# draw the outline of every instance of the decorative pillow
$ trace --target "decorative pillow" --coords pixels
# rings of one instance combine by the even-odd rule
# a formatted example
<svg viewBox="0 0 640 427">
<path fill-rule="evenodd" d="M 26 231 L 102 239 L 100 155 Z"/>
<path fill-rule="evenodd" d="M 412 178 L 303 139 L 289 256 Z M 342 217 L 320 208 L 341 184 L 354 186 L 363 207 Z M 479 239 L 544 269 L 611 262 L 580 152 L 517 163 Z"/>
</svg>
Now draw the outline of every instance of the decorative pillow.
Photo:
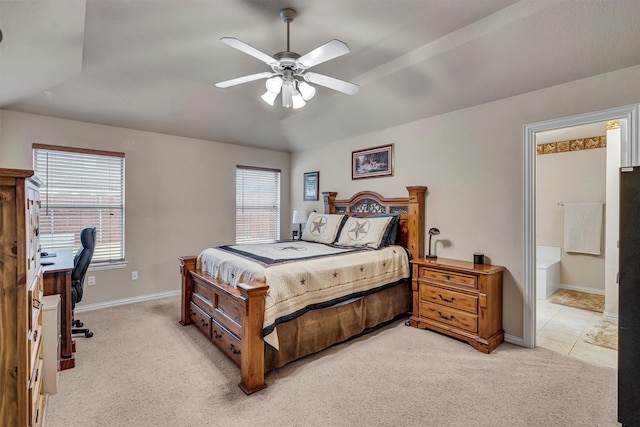
<svg viewBox="0 0 640 427">
<path fill-rule="evenodd" d="M 399 223 L 400 215 L 396 213 L 397 214 L 378 214 L 370 216 L 368 218 L 387 217 L 391 217 L 392 219 L 388 226 L 381 246 L 395 245 L 397 237 L 397 232 Z"/>
<path fill-rule="evenodd" d="M 389 225 L 387 229 L 387 246 L 396 244 L 397 235 L 400 217 L 400 215 L 398 214 L 392 214 L 392 220 Z"/>
<path fill-rule="evenodd" d="M 348 218 L 341 231 L 338 240 L 336 244 L 340 246 L 363 247 L 379 248 L 383 246 L 383 241 L 387 236 L 387 229 L 393 218 L 389 215 L 384 217 L 366 217 L 362 218 L 356 217 L 352 217 Z"/>
<path fill-rule="evenodd" d="M 346 215 L 328 214 L 320 214 L 316 212 L 312 212 L 309 217 L 302 235 L 302 240 L 321 243 L 334 243 L 343 224 L 346 218 Z"/>
<path fill-rule="evenodd" d="M 399 225 L 400 214 L 395 213 L 393 214 L 378 214 L 367 216 L 362 218 L 372 218 L 391 217 L 392 219 L 389 223 L 381 244 L 380 247 L 388 246 L 396 244 L 398 225 Z"/>
</svg>

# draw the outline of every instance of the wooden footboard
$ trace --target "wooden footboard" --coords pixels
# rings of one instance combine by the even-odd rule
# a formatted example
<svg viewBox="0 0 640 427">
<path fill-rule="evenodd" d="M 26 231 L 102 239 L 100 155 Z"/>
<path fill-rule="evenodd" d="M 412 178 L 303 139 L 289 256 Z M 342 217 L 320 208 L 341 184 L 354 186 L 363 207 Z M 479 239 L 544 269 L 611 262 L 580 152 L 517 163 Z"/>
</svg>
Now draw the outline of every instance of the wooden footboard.
<svg viewBox="0 0 640 427">
<path fill-rule="evenodd" d="M 182 308 L 180 324 L 185 325 L 194 324 L 241 369 L 241 381 L 238 386 L 248 395 L 265 388 L 264 344 L 262 332 L 265 306 L 264 299 L 269 286 L 262 282 L 242 283 L 236 288 L 221 282 L 208 275 L 196 270 L 196 256 L 185 256 L 179 258 L 182 283 Z"/>
</svg>

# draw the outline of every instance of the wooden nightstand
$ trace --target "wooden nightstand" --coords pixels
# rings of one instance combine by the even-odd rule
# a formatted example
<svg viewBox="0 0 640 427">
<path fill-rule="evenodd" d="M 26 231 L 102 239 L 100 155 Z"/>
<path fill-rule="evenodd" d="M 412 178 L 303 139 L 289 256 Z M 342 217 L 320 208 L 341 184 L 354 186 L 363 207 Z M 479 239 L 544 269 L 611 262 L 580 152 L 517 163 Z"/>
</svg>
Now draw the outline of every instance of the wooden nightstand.
<svg viewBox="0 0 640 427">
<path fill-rule="evenodd" d="M 496 265 L 477 265 L 470 262 L 440 258 L 433 259 L 416 259 L 411 261 L 413 272 L 412 286 L 413 296 L 413 314 L 409 321 L 410 325 L 419 328 L 427 328 L 466 341 L 479 351 L 490 353 L 504 340 L 504 333 L 502 326 L 502 278 L 504 267 Z"/>
</svg>

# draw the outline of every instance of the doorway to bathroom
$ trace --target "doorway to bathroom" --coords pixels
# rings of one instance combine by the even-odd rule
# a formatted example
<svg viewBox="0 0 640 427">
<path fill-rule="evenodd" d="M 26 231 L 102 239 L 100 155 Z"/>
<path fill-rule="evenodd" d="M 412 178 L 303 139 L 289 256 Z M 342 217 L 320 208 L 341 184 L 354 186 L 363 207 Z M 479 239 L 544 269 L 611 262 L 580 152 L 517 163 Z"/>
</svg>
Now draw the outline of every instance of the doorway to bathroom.
<svg viewBox="0 0 640 427">
<path fill-rule="evenodd" d="M 615 133 L 609 132 L 608 127 L 615 127 L 619 123 L 602 121 L 592 123 L 544 131 L 536 133 L 536 327 L 536 345 L 592 363 L 615 368 L 617 364 L 617 294 L 608 292 L 608 304 L 605 304 L 605 269 L 607 257 L 612 255 L 605 250 L 607 237 L 617 240 L 617 213 L 605 214 L 605 209 L 612 210 L 607 202 L 607 192 L 618 193 L 617 175 L 620 164 L 619 142 Z M 611 311 L 605 313 L 605 306 Z"/>
<path fill-rule="evenodd" d="M 537 205 L 539 196 L 537 186 L 537 170 L 538 144 L 550 143 L 544 138 L 551 138 L 561 142 L 582 139 L 590 135 L 558 137 L 563 132 L 576 131 L 577 127 L 584 131 L 591 125 L 596 126 L 616 121 L 618 128 L 612 132 L 617 133 L 619 142 L 617 155 L 607 154 L 608 161 L 614 159 L 614 164 L 606 163 L 604 174 L 611 185 L 610 175 L 619 177 L 619 167 L 638 163 L 638 120 L 638 106 L 634 105 L 587 114 L 526 125 L 524 129 L 525 155 L 525 201 L 525 259 L 524 265 L 525 275 L 524 294 L 523 345 L 533 348 L 536 344 L 537 320 L 537 309 L 540 301 L 536 297 L 536 258 L 538 237 L 537 222 Z M 605 285 L 605 306 L 604 313 L 596 316 L 602 319 L 615 320 L 617 313 L 617 285 L 616 281 L 617 267 L 617 236 L 612 238 L 617 231 L 617 221 L 607 233 L 605 220 L 603 231 L 604 240 L 602 246 L 605 258 L 605 282 L 613 283 L 612 287 L 616 296 L 607 298 L 607 285 Z M 605 186 L 606 197 L 602 201 L 604 218 L 618 218 L 618 213 L 606 210 L 619 207 L 617 200 L 610 200 L 609 196 L 618 194 Z M 563 211 L 565 202 L 582 201 L 575 199 L 571 200 L 566 196 L 554 195 L 548 203 L 555 203 L 555 215 Z M 555 240 L 548 245 L 540 245 L 561 249 L 560 266 L 562 262 L 563 242 Z M 571 174 L 576 164 L 572 163 L 563 171 L 565 176 Z M 556 186 L 562 186 L 562 178 L 555 178 L 560 180 Z M 557 228 L 559 224 L 551 224 L 550 229 Z M 613 144 L 609 144 L 606 149 L 615 148 Z M 613 240 L 614 248 L 608 247 Z M 615 255 L 615 257 L 606 257 L 606 254 Z M 541 323 L 545 322 L 541 313 Z M 541 229 L 542 234 L 547 231 Z M 551 145 L 546 147 L 551 150 Z"/>
</svg>

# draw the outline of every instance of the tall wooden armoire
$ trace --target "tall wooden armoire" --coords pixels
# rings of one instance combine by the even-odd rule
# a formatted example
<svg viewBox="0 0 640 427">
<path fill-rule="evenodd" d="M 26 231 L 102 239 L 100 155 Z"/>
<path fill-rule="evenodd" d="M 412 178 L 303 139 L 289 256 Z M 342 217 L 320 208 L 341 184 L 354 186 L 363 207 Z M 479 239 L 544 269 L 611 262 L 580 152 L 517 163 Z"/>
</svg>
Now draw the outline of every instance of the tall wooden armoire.
<svg viewBox="0 0 640 427">
<path fill-rule="evenodd" d="M 42 348 L 41 344 L 42 316 L 41 303 L 43 294 L 40 261 L 39 228 L 39 189 L 41 182 L 31 170 L 0 169 L 0 426 L 29 427 L 42 425 L 46 400 L 43 395 L 42 380 Z"/>
</svg>

